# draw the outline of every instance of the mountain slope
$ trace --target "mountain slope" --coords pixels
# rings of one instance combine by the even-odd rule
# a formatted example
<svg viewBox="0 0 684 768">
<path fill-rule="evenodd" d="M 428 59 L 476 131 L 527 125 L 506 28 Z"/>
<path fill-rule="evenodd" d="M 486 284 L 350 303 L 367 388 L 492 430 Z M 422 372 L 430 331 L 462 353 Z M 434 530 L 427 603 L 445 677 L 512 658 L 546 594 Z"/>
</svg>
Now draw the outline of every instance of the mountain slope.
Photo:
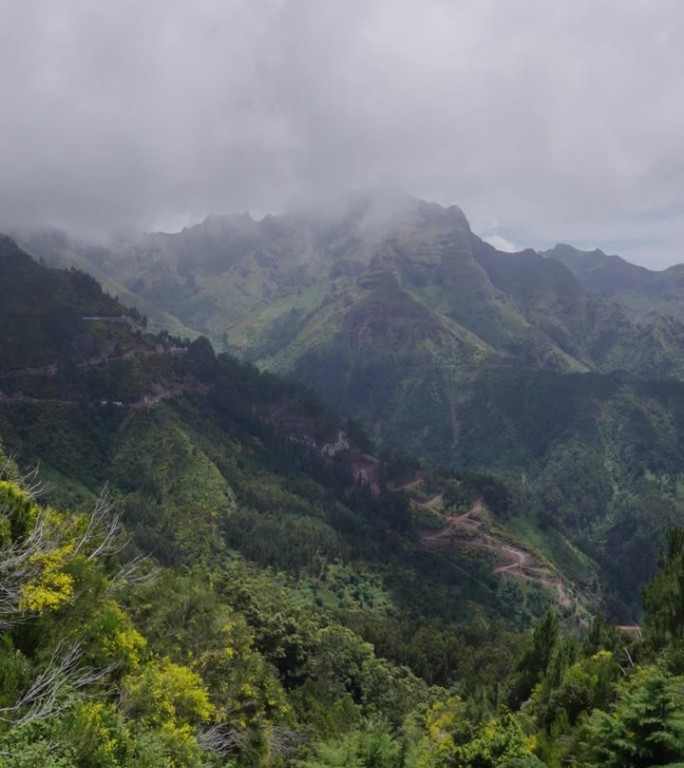
<svg viewBox="0 0 684 768">
<path fill-rule="evenodd" d="M 604 345 L 616 355 L 630 349 L 637 364 L 638 339 L 618 308 L 587 293 L 565 268 L 530 252 L 511 256 L 496 252 L 464 231 L 459 215 L 428 207 L 426 217 L 447 228 L 456 226 L 470 245 L 456 260 L 500 310 L 480 336 L 437 307 L 456 291 L 441 291 L 444 273 L 430 255 L 412 289 L 396 264 L 407 260 L 398 245 L 382 245 L 384 262 L 371 272 L 361 259 L 359 273 L 335 280 L 330 297 L 305 313 L 290 308 L 276 338 L 270 337 L 268 364 L 312 382 L 330 401 L 365 419 L 388 444 L 423 453 L 440 463 L 503 476 L 513 501 L 475 536 L 466 572 L 458 562 L 469 547 L 437 551 L 437 561 L 410 542 L 453 524 L 424 504 L 446 489 L 449 473 L 424 487 L 433 495 L 400 500 L 390 488 L 421 476 L 398 482 L 381 463 L 363 457 L 369 448 L 343 449 L 338 468 L 347 479 L 332 492 L 337 501 L 324 517 L 270 472 L 300 466 L 316 468 L 316 484 L 332 482 L 319 457 L 347 430 L 318 404 L 308 416 L 291 399 L 310 398 L 247 366 L 216 358 L 205 339 L 186 346 L 146 335 L 132 324 L 97 321 L 103 333 L 126 333 L 127 341 L 102 340 L 106 354 L 84 358 L 73 366 L 9 373 L 0 378 L 0 426 L 10 447 L 28 460 L 41 459 L 46 474 L 75 498 L 107 479 L 122 492 L 130 522 L 144 546 L 172 559 L 211 553 L 226 538 L 265 563 L 291 568 L 312 568 L 313 551 L 320 546 L 328 561 L 361 550 L 376 563 L 390 557 L 397 591 L 406 605 L 422 604 L 443 579 L 453 580 L 476 602 L 494 607 L 498 599 L 492 569 L 507 565 L 505 545 L 515 550 L 518 535 L 541 569 L 545 559 L 586 590 L 595 591 L 595 563 L 600 563 L 603 585 L 612 595 L 612 610 L 623 616 L 635 611 L 639 583 L 651 573 L 663 531 L 676 520 L 681 506 L 678 464 L 681 384 L 641 381 L 627 375 L 582 374 L 607 329 L 594 327 L 596 312 L 617 324 Z M 364 515 L 408 538 L 398 555 L 365 549 L 372 540 Z M 194 500 L 193 478 L 202 478 L 197 523 L 183 534 L 183 512 Z M 517 337 L 526 355 L 507 354 L 482 340 L 487 331 L 503 345 Z M 361 495 L 346 496 L 356 476 L 375 489 L 366 510 Z M 270 514 L 273 499 L 277 508 L 309 510 L 286 522 Z M 288 541 L 278 552 L 254 544 L 263 539 Z M 446 511 L 448 515 L 466 514 L 476 499 L 472 496 L 464 506 Z M 292 439 L 302 449 L 281 465 Z M 621 578 L 614 565 L 619 561 L 635 578 Z M 497 554 L 486 543 L 492 534 L 502 542 Z M 654 356 L 653 335 L 640 353 Z M 472 528 L 458 530 L 457 541 L 467 541 Z M 501 325 L 507 312 L 517 318 L 517 325 Z M 452 258 L 426 236 L 441 259 Z M 366 511 L 357 518 L 350 497 Z M 640 568 L 626 566 L 636 555 Z M 411 227 L 401 237 L 417 238 Z M 264 313 L 283 306 L 276 300 Z M 303 289 L 295 300 L 309 301 Z"/>
<path fill-rule="evenodd" d="M 341 423 L 310 391 L 222 355 L 218 359 L 206 338 L 182 344 L 148 334 L 89 278 L 38 266 L 7 240 L 0 268 L 7 275 L 15 262 L 24 266 L 12 273 L 17 295 L 30 296 L 33 281 L 68 285 L 67 300 L 82 311 L 110 311 L 110 315 L 81 316 L 72 337 L 65 330 L 62 343 L 72 352 L 63 359 L 54 358 L 50 341 L 26 331 L 36 349 L 30 353 L 35 366 L 24 366 L 19 345 L 11 367 L 0 369 L 0 439 L 25 467 L 37 463 L 54 501 L 77 506 L 90 501 L 107 482 L 139 547 L 169 565 L 226 559 L 234 549 L 256 563 L 297 575 L 310 585 L 308 594 L 337 609 L 351 605 L 392 616 L 398 611 L 453 620 L 468 618 L 474 609 L 522 623 L 556 596 L 556 584 L 564 584 L 568 614 L 583 610 L 572 586 L 535 547 L 507 528 L 503 507 L 494 499 L 481 518 L 481 533 L 473 539 L 466 530 L 446 549 L 434 552 L 424 543 L 424 529 L 444 525 L 444 519 L 467 511 L 494 481 L 487 476 L 423 471 L 425 487 L 440 489 L 466 487 L 470 490 L 434 512 L 424 509 L 420 494 L 404 492 L 406 462 L 398 459 L 378 460 L 358 425 Z M 496 574 L 508 547 L 525 551 L 525 557 L 555 574 L 556 582 Z M 593 564 L 578 558 L 576 566 L 592 580 Z M 94 329 L 88 345 L 79 344 L 83 328 Z M 519 600 L 509 605 L 502 596 L 518 588 Z"/>
<path fill-rule="evenodd" d="M 655 322 L 664 317 L 671 316 L 680 321 L 684 318 L 684 265 L 675 265 L 661 271 L 653 271 L 627 262 L 618 256 L 605 254 L 599 250 L 588 252 L 579 250 L 567 245 L 558 245 L 542 255 L 566 265 L 584 284 L 613 298 L 626 308 L 638 320 L 644 322 Z"/>
<path fill-rule="evenodd" d="M 497 463 L 511 480 L 471 471 L 439 472 L 404 456 L 377 457 L 358 424 L 340 422 L 309 390 L 215 352 L 204 337 L 189 343 L 149 334 L 88 277 L 34 265 L 10 240 L 1 240 L 0 271 L 7 307 L 2 331 L 16 340 L 0 366 L 0 436 L 25 466 L 42 461 L 25 480 L 0 443 L 0 751 L 3 765 L 133 767 L 400 765 L 552 765 L 627 753 L 670 764 L 681 757 L 681 614 L 675 601 L 682 575 L 683 530 L 671 531 L 658 575 L 644 591 L 648 611 L 643 636 L 595 619 L 586 632 L 575 625 L 587 618 L 580 602 L 598 598 L 593 547 L 604 584 L 628 602 L 663 529 L 684 513 L 679 468 L 684 400 L 681 382 L 636 381 L 626 375 L 572 374 L 503 362 L 476 337 L 459 337 L 464 346 L 491 358 L 472 372 L 454 409 L 465 436 L 455 446 L 464 464 Z M 413 332 L 439 340 L 434 314 L 401 286 L 393 272 L 379 270 L 361 280 L 369 294 L 351 309 L 348 332 L 380 353 L 382 340 L 393 335 L 414 354 Z M 510 289 L 508 300 L 532 316 L 553 295 L 553 279 L 540 292 Z M 542 613 L 553 604 L 527 636 L 513 630 Z M 572 636 L 562 635 L 558 614 L 574 623 Z M 110 481 L 109 499 L 94 499 L 104 479 Z M 56 502 L 69 496 L 75 507 L 61 512 Z M 39 503 L 40 479 L 52 482 Z M 138 553 L 152 552 L 160 569 Z"/>
<path fill-rule="evenodd" d="M 155 234 L 97 253 L 98 266 L 145 300 L 210 337 L 219 349 L 226 349 L 271 370 L 296 377 L 319 392 L 337 410 L 363 420 L 383 443 L 449 462 L 456 437 L 453 413 L 471 378 L 482 366 L 512 365 L 567 372 L 624 370 L 638 376 L 684 378 L 684 325 L 669 319 L 641 327 L 618 304 L 588 289 L 565 266 L 531 252 L 501 254 L 472 234 L 462 211 L 397 195 L 363 195 L 334 210 L 286 215 L 255 221 L 248 216 L 213 217 L 176 235 Z"/>
</svg>

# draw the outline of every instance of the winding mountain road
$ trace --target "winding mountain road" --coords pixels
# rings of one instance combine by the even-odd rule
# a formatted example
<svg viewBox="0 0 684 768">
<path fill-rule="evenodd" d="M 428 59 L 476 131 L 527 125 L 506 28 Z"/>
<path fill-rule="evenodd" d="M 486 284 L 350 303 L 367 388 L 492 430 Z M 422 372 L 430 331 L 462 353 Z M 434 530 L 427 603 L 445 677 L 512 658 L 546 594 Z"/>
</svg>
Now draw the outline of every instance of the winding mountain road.
<svg viewBox="0 0 684 768">
<path fill-rule="evenodd" d="M 453 516 L 438 510 L 445 496 L 443 491 L 424 501 L 411 496 L 411 502 L 418 508 L 429 511 L 440 519 L 445 524 L 441 529 L 422 532 L 421 541 L 427 549 L 442 549 L 470 547 L 493 553 L 495 557 L 495 563 L 492 569 L 494 574 L 511 576 L 523 580 L 536 583 L 547 589 L 556 593 L 560 604 L 570 608 L 575 602 L 571 596 L 563 579 L 549 567 L 540 563 L 532 552 L 510 542 L 490 530 L 486 530 L 481 515 L 483 507 L 482 497 L 478 497 L 467 512 Z M 415 487 L 422 482 L 422 477 L 403 486 L 402 490 Z"/>
</svg>

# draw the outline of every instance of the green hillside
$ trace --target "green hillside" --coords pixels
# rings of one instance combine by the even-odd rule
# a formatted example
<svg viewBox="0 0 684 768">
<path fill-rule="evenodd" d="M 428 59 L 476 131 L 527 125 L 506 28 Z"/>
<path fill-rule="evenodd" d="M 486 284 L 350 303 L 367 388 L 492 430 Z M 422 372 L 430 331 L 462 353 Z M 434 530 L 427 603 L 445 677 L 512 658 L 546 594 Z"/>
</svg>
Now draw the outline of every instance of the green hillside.
<svg viewBox="0 0 684 768">
<path fill-rule="evenodd" d="M 598 249 L 590 252 L 579 250 L 567 245 L 559 245 L 544 253 L 546 257 L 562 263 L 570 269 L 582 283 L 616 300 L 639 321 L 651 323 L 665 317 L 672 317 L 680 321 L 684 316 L 683 304 L 684 296 L 684 266 L 679 264 L 660 271 L 653 271 L 630 263 L 615 255 L 607 255 Z"/>
<path fill-rule="evenodd" d="M 432 471 L 397 456 L 375 457 L 372 444 L 356 424 L 342 422 L 309 391 L 226 356 L 217 357 L 206 338 L 182 342 L 165 335 L 151 336 L 85 275 L 41 268 L 7 240 L 0 267 L 13 279 L 17 296 L 27 294 L 35 279 L 71 286 L 66 301 L 75 307 L 108 307 L 110 316 L 73 314 L 78 322 L 60 329 L 61 344 L 73 354 L 53 363 L 51 344 L 26 326 L 23 349 L 44 366 L 27 366 L 20 360 L 0 372 L 0 433 L 6 447 L 26 468 L 38 464 L 51 500 L 73 506 L 89 503 L 107 482 L 139 547 L 169 565 L 226 557 L 237 551 L 253 563 L 308 578 L 307 598 L 338 608 L 369 606 L 387 615 L 418 614 L 449 621 L 464 620 L 480 609 L 493 618 L 523 625 L 555 598 L 545 578 L 511 583 L 495 574 L 508 545 L 527 546 L 523 537 L 507 529 L 502 507 L 487 505 L 478 518 L 479 533 L 456 530 L 445 546 L 426 545 L 426 536 L 437 530 L 450 531 L 450 518 L 469 511 L 494 480 L 488 476 Z M 588 598 L 549 562 L 549 578 L 563 584 L 569 595 L 565 612 L 581 614 Z M 424 494 L 439 495 L 467 483 L 469 490 L 457 504 L 425 505 Z M 511 588 L 522 590 L 520 602 L 510 606 L 504 598 Z M 576 567 L 594 579 L 593 565 L 577 556 Z M 529 559 L 541 563 L 546 556 L 529 548 Z M 89 346 L 80 343 L 84 327 L 90 331 Z M 347 574 L 331 586 L 328 573 Z M 416 480 L 416 492 L 406 493 L 402 486 Z M 380 292 L 391 298 L 398 289 L 391 285 Z M 16 262 L 31 268 L 10 271 Z"/>
<path fill-rule="evenodd" d="M 180 566 L 157 569 L 151 560 L 136 556 L 109 501 L 101 497 L 78 511 L 42 504 L 0 447 L 0 563 L 3 575 L 0 609 L 0 755 L 7 768 L 138 768 L 176 768 L 277 766 L 323 768 L 344 765 L 431 768 L 443 766 L 553 768 L 572 763 L 584 766 L 673 765 L 684 756 L 682 634 L 684 624 L 674 592 L 684 569 L 684 530 L 672 530 L 657 573 L 644 591 L 647 614 L 643 637 L 597 620 L 578 634 L 563 632 L 555 612 L 549 610 L 529 633 L 518 635 L 479 618 L 459 630 L 422 618 L 417 624 L 404 614 L 391 619 L 380 610 L 338 610 L 303 600 L 304 579 L 250 566 L 243 560 L 185 551 Z M 216 495 L 191 502 L 233 508 L 233 499 L 219 481 Z M 336 585 L 346 583 L 340 567 L 328 574 Z M 454 504 L 465 489 L 463 483 L 444 499 Z M 349 582 L 359 591 L 358 571 Z"/>
<path fill-rule="evenodd" d="M 92 252 L 72 242 L 70 248 L 146 302 L 210 338 L 215 346 L 257 363 L 260 367 L 294 377 L 316 390 L 336 411 L 361 420 L 381 444 L 447 463 L 454 463 L 455 413 L 465 391 L 484 366 L 508 365 L 568 373 L 625 371 L 640 378 L 684 378 L 684 325 L 670 317 L 642 326 L 632 312 L 583 284 L 566 266 L 532 252 L 502 254 L 473 235 L 462 211 L 399 196 L 375 194 L 359 197 L 328 212 L 291 214 L 255 221 L 248 216 L 214 216 L 175 235 L 153 234 Z M 50 248 L 42 242 L 41 255 L 50 261 Z"/>
<path fill-rule="evenodd" d="M 602 588 L 614 614 L 626 619 L 639 613 L 638 587 L 654 570 L 656 553 L 669 526 L 681 520 L 679 451 L 681 382 L 684 371 L 684 327 L 677 319 L 663 316 L 644 325 L 628 307 L 593 289 L 558 260 L 529 251 L 513 254 L 500 253 L 473 235 L 462 211 L 399 196 L 369 195 L 327 212 L 290 214 L 255 221 L 248 216 L 213 217 L 176 235 L 154 234 L 90 254 L 100 267 L 189 326 L 205 332 L 219 349 L 227 349 L 265 369 L 292 376 L 314 389 L 333 410 L 360 421 L 385 452 L 400 451 L 446 468 L 494 472 L 507 484 L 521 511 L 507 525 L 574 580 L 594 590 L 591 568 L 599 566 Z M 627 578 L 620 575 L 623 564 L 633 564 Z"/>
<path fill-rule="evenodd" d="M 561 299 L 556 270 L 531 293 L 490 255 L 489 271 L 510 284 L 486 341 L 462 323 L 402 284 L 394 269 L 367 270 L 349 283 L 348 301 L 331 302 L 302 338 L 322 342 L 328 310 L 339 328 L 325 343 L 347 343 L 349 366 L 374 359 L 385 366 L 385 385 L 369 396 L 382 368 L 345 382 L 348 402 L 388 400 L 415 429 L 432 430 L 435 456 L 445 442 L 458 469 L 436 469 L 396 450 L 378 454 L 358 423 L 339 419 L 311 390 L 213 350 L 206 337 L 190 341 L 147 333 L 135 312 L 127 312 L 86 275 L 39 267 L 6 238 L 0 256 L 6 302 L 0 311 L 6 336 L 0 378 L 0 758 L 7 767 L 196 768 L 203 766 L 369 766 L 394 767 L 624 765 L 637 750 L 648 765 L 671 764 L 684 756 L 682 687 L 682 618 L 677 597 L 683 562 L 681 451 L 683 385 L 614 374 L 567 372 L 560 338 L 583 324 L 581 291 L 573 310 L 554 309 L 553 342 L 560 356 L 545 368 L 504 353 L 494 345 L 506 312 L 528 320 Z M 639 615 L 638 588 L 651 577 L 663 533 L 673 526 L 657 572 L 644 591 L 644 634 L 627 633 L 589 615 L 601 607 L 624 619 Z M 407 404 L 431 391 L 433 416 Z M 407 374 L 395 385 L 395 350 L 401 350 Z M 344 377 L 319 363 L 332 388 Z M 475 283 L 482 274 L 465 259 Z M 375 409 L 376 425 L 388 417 Z"/>
</svg>

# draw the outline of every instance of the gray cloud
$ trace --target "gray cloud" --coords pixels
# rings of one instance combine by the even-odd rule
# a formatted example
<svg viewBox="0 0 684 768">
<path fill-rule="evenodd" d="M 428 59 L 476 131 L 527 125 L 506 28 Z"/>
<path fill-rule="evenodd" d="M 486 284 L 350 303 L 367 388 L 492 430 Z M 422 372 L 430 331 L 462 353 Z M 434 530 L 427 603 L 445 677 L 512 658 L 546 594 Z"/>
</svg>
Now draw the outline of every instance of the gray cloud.
<svg viewBox="0 0 684 768">
<path fill-rule="evenodd" d="M 656 266 L 682 259 L 683 216 L 677 206 L 684 197 L 684 101 L 682 97 L 684 6 L 674 0 L 462 0 L 59 0 L 0 0 L 0 226 L 55 224 L 92 232 L 124 227 L 169 227 L 201 218 L 210 211 L 250 210 L 265 212 L 363 187 L 392 184 L 416 195 L 463 207 L 477 232 L 532 246 L 558 240 L 595 243 Z"/>
</svg>

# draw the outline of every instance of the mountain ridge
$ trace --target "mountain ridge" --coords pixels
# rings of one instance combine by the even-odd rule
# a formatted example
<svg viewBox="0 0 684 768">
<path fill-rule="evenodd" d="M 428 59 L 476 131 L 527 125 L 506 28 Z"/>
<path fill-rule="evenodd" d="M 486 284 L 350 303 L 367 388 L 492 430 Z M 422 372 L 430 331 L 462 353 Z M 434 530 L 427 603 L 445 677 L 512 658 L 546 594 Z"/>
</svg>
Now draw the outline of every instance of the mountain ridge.
<svg viewBox="0 0 684 768">
<path fill-rule="evenodd" d="M 626 372 L 638 378 L 684 378 L 684 323 L 667 315 L 644 324 L 631 309 L 594 289 L 559 260 L 530 250 L 514 254 L 501 253 L 473 234 L 463 212 L 399 195 L 377 194 L 356 197 L 346 205 L 320 213 L 304 212 L 253 219 L 249 215 L 214 216 L 176 235 L 153 234 L 117 249 L 98 250 L 98 269 L 114 275 L 117 281 L 187 327 L 207 335 L 216 346 L 283 375 L 292 375 L 317 390 L 335 410 L 362 420 L 380 442 L 448 462 L 457 436 L 457 406 L 463 401 L 478 367 L 517 366 L 564 372 Z"/>
<path fill-rule="evenodd" d="M 676 264 L 662 270 L 656 271 L 632 264 L 616 255 L 607 255 L 598 249 L 588 252 L 579 250 L 567 245 L 558 245 L 542 254 L 546 257 L 559 261 L 567 266 L 584 283 L 594 289 L 617 300 L 640 322 L 651 322 L 664 315 L 670 315 L 681 321 L 683 316 L 682 309 L 684 297 L 684 264 Z"/>
<path fill-rule="evenodd" d="M 524 537 L 536 538 L 554 561 L 563 561 L 582 580 L 577 551 L 599 564 L 613 591 L 613 611 L 621 615 L 632 612 L 639 583 L 649 576 L 664 529 L 674 521 L 680 505 L 676 438 L 680 424 L 681 325 L 665 317 L 647 327 L 630 319 L 627 310 L 586 288 L 565 266 L 532 251 L 505 255 L 474 237 L 461 212 L 414 202 L 410 218 L 393 225 L 391 216 L 367 217 L 362 206 L 348 215 L 361 227 L 349 230 L 349 217 L 324 220 L 307 233 L 286 218 L 266 218 L 269 247 L 235 246 L 227 272 L 216 275 L 224 251 L 205 249 L 184 266 L 167 248 L 148 263 L 144 249 L 129 253 L 130 280 L 146 282 L 171 299 L 189 295 L 188 311 L 203 312 L 223 329 L 224 346 L 279 372 L 292 374 L 316 389 L 332 407 L 361 420 L 387 449 L 398 448 L 460 470 L 494 471 L 508 483 L 527 511 L 516 523 Z M 631 557 L 625 516 L 649 535 L 639 544 L 644 554 L 630 579 L 619 579 L 603 542 L 611 540 L 618 561 Z M 254 307 L 230 326 L 219 303 L 241 293 L 243 299 L 231 311 Z M 655 521 L 633 508 L 632 498 L 645 499 L 644 509 L 661 509 Z M 242 217 L 236 221 L 253 236 L 261 223 Z M 235 225 L 235 219 L 214 219 L 215 234 Z M 277 254 L 273 248 L 285 230 L 289 246 Z M 161 291 L 167 280 L 172 280 L 176 293 Z M 227 296 L 222 294 L 225 283 L 235 279 Z M 160 284 L 153 281 L 160 270 L 165 276 Z M 670 376 L 672 383 L 660 385 L 657 380 Z M 551 525 L 550 536 L 536 528 Z M 100 253 L 101 262 L 117 255 Z"/>
<path fill-rule="evenodd" d="M 420 495 L 403 493 L 399 459 L 373 457 L 371 444 L 357 425 L 341 423 L 311 392 L 224 356 L 216 357 L 209 342 L 201 337 L 192 342 L 148 334 L 138 320 L 78 273 L 47 269 L 34 263 L 8 239 L 0 244 L 0 269 L 21 297 L 35 281 L 64 283 L 77 293 L 64 293 L 70 306 L 99 313 L 79 318 L 94 332 L 89 346 L 71 343 L 81 338 L 82 328 L 59 328 L 70 355 L 56 361 L 44 355 L 39 366 L 0 366 L 0 438 L 25 466 L 40 461 L 39 477 L 53 485 L 52 501 L 80 505 L 91 501 L 102 484 L 108 482 L 137 545 L 170 566 L 201 557 L 226 557 L 231 546 L 260 564 L 308 574 L 317 591 L 336 604 L 326 584 L 317 579 L 323 563 L 340 561 L 353 570 L 358 559 L 381 586 L 384 601 L 399 600 L 409 612 L 431 611 L 464 618 L 476 604 L 494 615 L 501 609 L 497 595 L 505 579 L 523 579 L 516 573 L 496 574 L 505 553 L 516 547 L 530 563 L 547 562 L 495 516 L 480 519 L 481 532 L 469 544 L 454 536 L 449 548 L 432 555 L 422 543 L 423 526 L 434 527 L 471 508 L 480 489 L 487 500 L 494 480 L 484 475 L 427 472 L 425 487 L 450 488 L 453 499 L 434 511 L 424 508 Z M 534 600 L 550 602 L 557 584 L 564 584 L 568 613 L 585 610 L 568 579 L 559 574 L 552 588 L 536 576 L 529 611 L 536 611 Z M 445 605 L 417 598 L 430 590 L 450 597 Z M 468 488 L 464 495 L 452 495 L 460 485 Z M 13 263 L 30 269 L 12 271 Z"/>
</svg>

